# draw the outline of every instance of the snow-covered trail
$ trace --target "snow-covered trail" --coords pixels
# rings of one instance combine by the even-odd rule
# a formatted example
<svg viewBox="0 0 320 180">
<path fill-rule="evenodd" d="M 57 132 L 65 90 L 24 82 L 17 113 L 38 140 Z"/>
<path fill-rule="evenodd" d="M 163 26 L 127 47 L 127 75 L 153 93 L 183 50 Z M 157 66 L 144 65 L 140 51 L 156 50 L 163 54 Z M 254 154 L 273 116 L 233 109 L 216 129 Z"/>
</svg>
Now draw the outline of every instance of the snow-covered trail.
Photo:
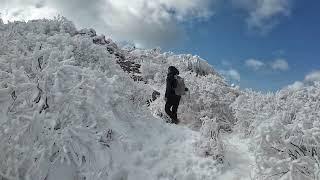
<svg viewBox="0 0 320 180">
<path fill-rule="evenodd" d="M 239 134 L 235 133 L 222 137 L 225 145 L 226 152 L 225 155 L 225 159 L 226 167 L 224 171 L 221 175 L 218 176 L 217 180 L 251 180 L 253 177 L 253 172 L 255 165 L 254 157 L 252 153 L 251 154 L 248 148 L 248 140 L 246 139 L 241 139 Z"/>
<path fill-rule="evenodd" d="M 137 121 L 134 129 L 141 128 L 141 131 L 127 131 L 126 134 L 134 141 L 130 143 L 133 148 L 121 155 L 127 154 L 127 158 L 117 158 L 125 160 L 117 167 L 113 169 L 113 179 L 140 180 L 140 179 L 161 180 L 205 180 L 209 179 L 226 180 L 250 180 L 254 166 L 254 159 L 248 148 L 248 141 L 241 139 L 237 133 L 222 136 L 226 151 L 225 158 L 225 164 L 220 164 L 211 157 L 202 157 L 197 154 L 197 147 L 200 137 L 200 132 L 194 131 L 183 125 L 168 124 L 156 118 L 151 119 L 147 121 L 145 118 L 140 118 L 145 120 L 140 123 Z M 126 123 L 122 124 L 118 127 L 124 128 Z M 128 130 L 132 128 L 132 126 L 127 126 Z"/>
<path fill-rule="evenodd" d="M 168 124 L 168 127 L 165 127 L 161 133 L 154 136 L 147 140 L 144 147 L 140 150 L 132 153 L 130 159 L 124 167 L 124 168 L 128 170 L 128 180 L 133 180 L 147 178 L 147 179 L 168 180 L 205 180 L 209 179 L 226 180 L 251 180 L 253 176 L 254 164 L 254 158 L 248 148 L 248 141 L 240 138 L 237 133 L 226 135 L 222 137 L 226 149 L 224 165 L 218 163 L 210 157 L 202 157 L 196 154 L 197 141 L 199 140 L 200 133 L 196 131 L 193 131 L 186 127 L 173 125 Z"/>
<path fill-rule="evenodd" d="M 147 137 L 141 145 L 141 148 L 135 151 L 131 152 L 130 156 L 126 163 L 121 168 L 118 173 L 116 173 L 115 177 L 121 179 L 124 171 L 127 174 L 125 179 L 132 180 L 144 179 L 171 180 L 198 180 L 215 179 L 221 171 L 222 166 L 220 165 L 210 157 L 207 158 L 198 156 L 196 153 L 196 143 L 199 139 L 199 132 L 193 131 L 186 127 L 168 124 L 166 125 L 161 125 L 164 127 L 159 127 L 160 131 L 153 131 L 154 135 Z"/>
<path fill-rule="evenodd" d="M 240 138 L 239 134 L 235 132 L 231 134 L 226 134 L 220 135 L 225 146 L 225 155 L 224 164 L 220 164 L 211 157 L 206 157 L 200 156 L 198 147 L 201 134 L 197 131 L 192 130 L 184 124 L 175 125 L 165 123 L 164 120 L 157 118 L 148 113 L 141 112 L 141 114 L 135 114 L 135 119 L 134 124 L 130 125 L 131 121 L 121 113 L 116 113 L 116 117 L 125 121 L 116 121 L 112 124 L 113 128 L 123 131 L 122 134 L 126 134 L 132 142 L 130 144 L 135 148 L 130 148 L 128 156 L 123 163 L 120 163 L 119 169 L 115 168 L 112 170 L 116 170 L 114 179 L 138 180 L 142 179 L 159 180 L 205 180 L 209 179 L 226 180 L 251 180 L 252 173 L 254 166 L 254 159 L 248 148 L 248 141 Z"/>
</svg>

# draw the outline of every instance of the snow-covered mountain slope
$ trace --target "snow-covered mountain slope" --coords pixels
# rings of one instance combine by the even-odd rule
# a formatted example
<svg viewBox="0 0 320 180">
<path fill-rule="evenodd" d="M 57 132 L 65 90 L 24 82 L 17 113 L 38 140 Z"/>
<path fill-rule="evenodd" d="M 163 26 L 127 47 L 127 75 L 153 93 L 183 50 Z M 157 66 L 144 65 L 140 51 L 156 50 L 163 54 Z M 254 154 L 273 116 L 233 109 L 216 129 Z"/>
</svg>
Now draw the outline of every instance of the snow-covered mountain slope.
<svg viewBox="0 0 320 180">
<path fill-rule="evenodd" d="M 274 94 L 263 94 L 230 87 L 220 75 L 204 60 L 197 56 L 163 53 L 158 49 L 138 49 L 128 45 L 121 48 L 110 39 L 97 35 L 93 29 L 77 30 L 72 23 L 64 18 L 59 18 L 54 20 L 39 20 L 4 24 L 0 22 L 0 179 L 52 180 L 56 179 L 67 180 L 71 179 L 88 180 L 138 180 L 142 179 L 177 180 L 223 179 L 230 180 L 265 179 L 319 179 L 319 106 L 319 84 L 314 84 L 302 89 L 284 89 Z M 165 122 L 167 118 L 163 110 L 164 104 L 163 99 L 167 69 L 171 64 L 178 68 L 190 91 L 182 100 L 179 109 L 180 125 L 173 125 Z"/>
<path fill-rule="evenodd" d="M 121 64 L 129 57 L 144 57 L 162 58 L 177 63 L 181 61 L 186 69 L 181 70 L 187 76 L 187 70 L 193 70 L 189 76 L 206 75 L 201 81 L 205 84 L 205 78 L 215 80 L 219 77 L 214 72 L 205 62 L 192 59 L 187 61 L 190 56 L 178 57 L 171 55 L 167 57 L 159 52 L 149 56 L 148 52 L 127 51 L 119 48 L 110 40 L 105 40 L 104 36 L 97 36 L 93 30 L 85 30 L 77 31 L 70 22 L 63 18 L 54 20 L 41 20 L 31 21 L 27 23 L 17 22 L 6 24 L 0 24 L 0 64 L 0 100 L 1 104 L 0 129 L 0 175 L 2 179 L 28 179 L 32 180 L 43 179 L 143 179 L 211 179 L 218 175 L 222 167 L 221 162 L 212 158 L 206 151 L 207 157 L 201 156 L 200 149 L 201 144 L 199 132 L 193 131 L 186 127 L 180 127 L 168 124 L 163 119 L 152 116 L 153 109 L 147 107 L 147 102 L 151 97 L 154 88 L 162 88 L 161 82 L 146 83 L 142 82 L 135 82 L 131 76 L 122 70 L 129 66 Z M 142 62 L 143 72 L 153 69 L 145 68 L 146 64 Z M 142 73 L 143 81 L 150 81 L 146 77 L 147 73 Z M 160 109 L 159 104 L 152 103 L 152 107 Z M 199 111 L 205 107 L 195 107 L 194 111 Z M 161 67 L 163 74 L 167 67 Z M 221 85 L 228 87 L 220 80 Z M 196 87 L 190 86 L 192 91 Z"/>
<path fill-rule="evenodd" d="M 207 117 L 211 118 L 215 117 L 217 113 L 221 114 L 221 111 L 227 111 L 228 107 L 235 99 L 240 94 L 239 90 L 230 87 L 220 75 L 214 71 L 214 70 L 208 63 L 197 56 L 187 55 L 175 55 L 172 53 L 161 53 L 159 49 L 146 50 L 138 49 L 130 49 L 132 50 L 122 52 L 124 58 L 141 66 L 139 73 L 132 72 L 136 75 L 140 76 L 141 81 L 160 93 L 160 98 L 159 98 L 151 104 L 150 109 L 156 114 L 160 116 L 164 114 L 163 110 L 164 104 L 163 98 L 166 82 L 167 68 L 172 65 L 178 68 L 180 72 L 180 76 L 184 78 L 187 85 L 190 90 L 189 94 L 183 97 L 181 106 L 179 106 L 180 118 L 184 123 L 196 129 L 199 129 L 203 121 L 200 121 L 201 118 Z M 233 123 L 228 118 L 227 123 Z M 229 112 L 224 114 L 230 114 Z"/>
</svg>

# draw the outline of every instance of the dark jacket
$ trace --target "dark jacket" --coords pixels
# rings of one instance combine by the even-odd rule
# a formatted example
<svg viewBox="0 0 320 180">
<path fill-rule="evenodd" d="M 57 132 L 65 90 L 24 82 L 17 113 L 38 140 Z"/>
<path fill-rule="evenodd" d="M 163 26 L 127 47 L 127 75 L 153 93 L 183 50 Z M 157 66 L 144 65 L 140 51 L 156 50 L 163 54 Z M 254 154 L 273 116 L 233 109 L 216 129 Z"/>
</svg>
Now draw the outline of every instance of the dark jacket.
<svg viewBox="0 0 320 180">
<path fill-rule="evenodd" d="M 174 76 L 177 75 L 179 75 L 179 72 L 175 67 L 171 66 L 168 68 L 168 72 L 166 82 L 166 88 L 165 97 L 168 98 L 174 96 L 176 96 L 175 93 L 174 87 L 175 89 L 177 86 L 177 81 Z"/>
</svg>

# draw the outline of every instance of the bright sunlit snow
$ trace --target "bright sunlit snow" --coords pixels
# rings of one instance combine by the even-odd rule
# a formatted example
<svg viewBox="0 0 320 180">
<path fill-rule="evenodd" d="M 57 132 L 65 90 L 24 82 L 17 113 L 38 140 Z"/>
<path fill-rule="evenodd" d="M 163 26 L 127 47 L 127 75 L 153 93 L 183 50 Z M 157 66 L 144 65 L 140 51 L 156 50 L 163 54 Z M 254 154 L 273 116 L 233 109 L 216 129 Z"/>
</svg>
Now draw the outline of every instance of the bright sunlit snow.
<svg viewBox="0 0 320 180">
<path fill-rule="evenodd" d="M 57 18 L 53 20 L 37 20 L 26 22 L 0 23 L 0 179 L 11 180 L 23 179 L 30 180 L 107 180 L 154 180 L 205 180 L 209 179 L 228 180 L 272 179 L 318 179 L 319 177 L 320 87 L 320 83 L 312 83 L 298 88 L 286 88 L 274 94 L 261 94 L 249 90 L 243 91 L 237 87 L 228 85 L 223 77 L 216 72 L 206 61 L 197 56 L 187 55 L 176 55 L 169 52 L 163 53 L 158 49 L 138 49 L 130 45 L 121 46 L 102 35 L 98 36 L 93 29 L 76 30 L 72 23 L 64 18 Z M 171 65 L 177 66 L 189 90 L 188 95 L 183 96 L 179 108 L 180 125 L 165 123 L 168 119 L 164 112 L 164 94 L 167 69 Z"/>
</svg>

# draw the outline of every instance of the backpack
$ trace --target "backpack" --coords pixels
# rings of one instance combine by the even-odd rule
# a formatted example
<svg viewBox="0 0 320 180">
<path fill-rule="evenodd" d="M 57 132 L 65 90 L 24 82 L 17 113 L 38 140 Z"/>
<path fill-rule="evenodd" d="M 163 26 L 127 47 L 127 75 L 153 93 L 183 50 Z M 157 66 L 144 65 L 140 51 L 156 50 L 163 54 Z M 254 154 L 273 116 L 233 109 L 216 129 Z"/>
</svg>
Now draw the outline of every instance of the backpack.
<svg viewBox="0 0 320 180">
<path fill-rule="evenodd" d="M 177 85 L 175 89 L 174 87 L 175 94 L 181 96 L 181 95 L 185 95 L 185 88 L 184 79 L 179 76 L 175 76 L 176 82 L 177 80 Z"/>
</svg>

